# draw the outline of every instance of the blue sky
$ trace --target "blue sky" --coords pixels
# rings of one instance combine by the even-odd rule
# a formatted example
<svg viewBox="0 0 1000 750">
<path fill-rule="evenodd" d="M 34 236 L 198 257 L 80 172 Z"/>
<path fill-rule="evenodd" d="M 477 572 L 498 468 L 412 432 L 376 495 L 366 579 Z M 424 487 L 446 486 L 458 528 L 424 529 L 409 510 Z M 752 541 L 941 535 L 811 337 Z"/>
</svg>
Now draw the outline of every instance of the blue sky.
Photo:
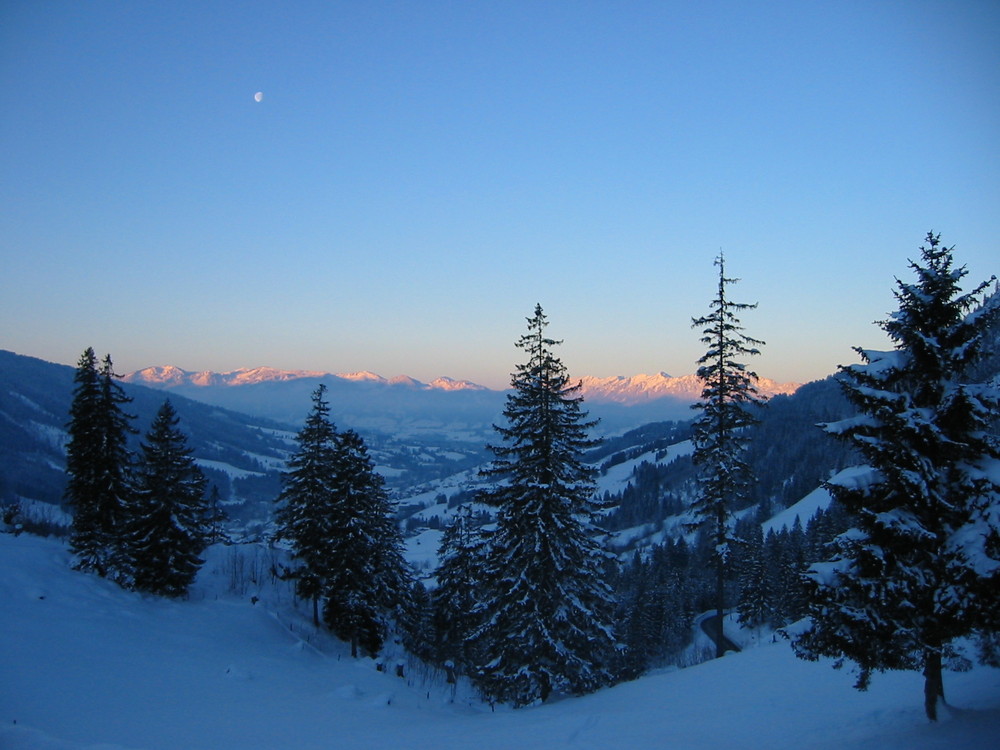
<svg viewBox="0 0 1000 750">
<path fill-rule="evenodd" d="M 690 318 L 706 313 L 716 284 L 712 259 L 723 250 L 738 301 L 760 303 L 742 319 L 748 333 L 768 343 L 753 364 L 760 374 L 779 380 L 811 381 L 857 359 L 850 347 L 886 344 L 874 322 L 894 308 L 892 289 L 929 230 L 939 231 L 977 282 L 1000 270 L 1000 8 L 996 2 L 317 2 L 5 2 L 0 5 L 0 347 L 72 365 L 87 345 L 113 355 L 120 371 L 167 363 L 194 370 L 261 366 L 464 378 L 501 388 L 521 356 L 513 346 L 536 302 L 543 304 L 570 374 L 691 373 L 703 349 Z"/>
</svg>

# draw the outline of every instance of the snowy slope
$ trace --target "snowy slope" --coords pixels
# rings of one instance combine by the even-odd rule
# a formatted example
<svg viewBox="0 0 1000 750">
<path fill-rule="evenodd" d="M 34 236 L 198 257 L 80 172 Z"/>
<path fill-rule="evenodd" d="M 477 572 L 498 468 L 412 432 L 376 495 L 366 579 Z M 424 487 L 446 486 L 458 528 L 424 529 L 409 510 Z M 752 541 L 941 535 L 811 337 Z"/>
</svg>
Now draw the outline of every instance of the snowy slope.
<svg viewBox="0 0 1000 750">
<path fill-rule="evenodd" d="M 653 464 L 667 465 L 679 457 L 690 456 L 694 449 L 693 444 L 689 439 L 670 446 L 665 450 L 653 449 L 621 463 L 611 466 L 596 479 L 598 495 L 605 492 L 615 493 L 624 490 L 633 478 L 636 468 L 647 462 Z"/>
<path fill-rule="evenodd" d="M 797 517 L 803 529 L 820 508 L 826 510 L 832 499 L 828 490 L 821 486 L 812 491 L 800 500 L 772 517 L 762 524 L 762 530 L 765 535 L 772 531 L 779 532 L 784 528 L 792 528 Z M 860 478 L 867 476 L 872 472 L 869 466 L 851 466 L 837 473 L 830 481 L 839 484 L 847 484 Z"/>
<path fill-rule="evenodd" d="M 454 748 L 635 748 L 848 749 L 991 748 L 1000 736 L 1000 671 L 983 669 L 947 677 L 946 687 L 955 709 L 938 725 L 929 725 L 922 716 L 920 676 L 910 673 L 877 676 L 868 694 L 852 690 L 850 674 L 795 659 L 786 643 L 764 646 L 685 670 L 659 673 L 588 696 L 517 711 L 481 706 L 462 689 L 453 703 L 448 687 L 413 669 L 410 684 L 390 673 L 378 672 L 370 660 L 350 660 L 342 645 L 318 634 L 293 614 L 281 589 L 254 589 L 244 567 L 238 575 L 229 550 L 216 549 L 190 602 L 171 602 L 121 591 L 112 584 L 68 570 L 65 548 L 53 541 L 0 534 L 0 643 L 0 747 L 7 749 L 79 750 L 83 748 L 168 750 L 405 748 L 443 750 Z M 251 566 L 259 578 L 268 561 L 257 561 Z M 248 594 L 259 590 L 264 599 L 252 605 Z M 239 593 L 226 593 L 233 580 Z"/>
</svg>

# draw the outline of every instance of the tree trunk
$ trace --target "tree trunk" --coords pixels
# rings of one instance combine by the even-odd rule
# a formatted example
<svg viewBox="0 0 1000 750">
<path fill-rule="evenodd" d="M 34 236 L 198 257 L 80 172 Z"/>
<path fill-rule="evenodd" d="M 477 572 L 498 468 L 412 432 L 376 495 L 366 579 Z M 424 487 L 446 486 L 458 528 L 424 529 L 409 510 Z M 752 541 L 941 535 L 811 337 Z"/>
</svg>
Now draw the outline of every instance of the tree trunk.
<svg viewBox="0 0 1000 750">
<path fill-rule="evenodd" d="M 724 622 L 724 605 L 725 587 L 724 564 L 721 554 L 718 559 L 716 602 L 716 627 L 717 631 L 716 642 L 716 659 L 725 655 Z"/>
<path fill-rule="evenodd" d="M 925 707 L 927 718 L 931 721 L 937 721 L 937 710 L 938 702 L 945 703 L 943 686 L 942 663 L 940 650 L 935 648 L 928 648 L 925 653 L 925 666 L 923 672 L 925 679 L 924 689 Z"/>
<path fill-rule="evenodd" d="M 312 614 L 314 626 L 318 628 L 320 624 L 319 617 L 319 611 L 318 607 L 319 597 L 314 595 L 312 602 L 313 606 L 313 614 Z"/>
</svg>

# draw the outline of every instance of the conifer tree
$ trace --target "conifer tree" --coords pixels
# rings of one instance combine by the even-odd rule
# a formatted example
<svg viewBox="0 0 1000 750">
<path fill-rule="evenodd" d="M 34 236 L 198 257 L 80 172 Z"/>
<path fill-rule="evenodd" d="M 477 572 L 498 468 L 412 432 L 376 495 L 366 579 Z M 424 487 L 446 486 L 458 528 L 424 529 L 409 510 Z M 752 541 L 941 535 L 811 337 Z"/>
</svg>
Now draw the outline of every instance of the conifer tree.
<svg viewBox="0 0 1000 750">
<path fill-rule="evenodd" d="M 102 525 L 102 492 L 98 466 L 98 456 L 102 443 L 100 427 L 100 381 L 94 348 L 87 348 L 79 360 L 74 380 L 76 384 L 67 427 L 69 438 L 66 451 L 67 472 L 68 476 L 66 498 L 73 511 L 72 534 L 69 542 L 76 557 L 76 567 L 82 570 L 99 572 L 102 576 L 106 571 L 106 537 Z"/>
<path fill-rule="evenodd" d="M 396 620 L 401 633 L 402 644 L 408 652 L 427 662 L 434 662 L 437 657 L 433 603 L 430 592 L 420 580 L 413 580 L 403 613 Z"/>
<path fill-rule="evenodd" d="M 208 544 L 213 545 L 223 541 L 229 542 L 228 537 L 224 529 L 223 525 L 228 519 L 227 515 L 222 505 L 220 493 L 218 486 L 213 484 L 209 492 L 207 504 L 207 514 L 205 519 L 208 530 Z"/>
<path fill-rule="evenodd" d="M 866 689 L 874 671 L 917 670 L 923 672 L 925 713 L 933 721 L 944 696 L 942 666 L 958 654 L 953 641 L 995 624 L 998 589 L 1000 585 L 1000 488 L 987 468 L 1000 457 L 996 442 L 988 428 L 998 409 L 998 388 L 970 380 L 970 371 L 993 343 L 987 333 L 1000 317 L 1000 296 L 980 301 L 986 282 L 963 294 L 959 285 L 967 271 L 953 266 L 953 249 L 942 246 L 938 235 L 928 234 L 920 262 L 909 262 L 918 279 L 914 284 L 897 280 L 898 311 L 880 325 L 896 346 L 892 352 L 857 349 L 864 363 L 841 368 L 841 381 L 845 394 L 858 411 L 858 416 L 826 425 L 827 431 L 849 442 L 863 456 L 869 472 L 827 487 L 855 520 L 855 527 L 836 538 L 831 561 L 813 565 L 808 574 L 810 626 L 794 644 L 798 655 L 812 660 L 825 655 L 854 662 L 858 670 L 857 689 Z"/>
<path fill-rule="evenodd" d="M 334 503 L 334 488 L 338 467 L 338 441 L 335 427 L 329 418 L 329 406 L 325 398 L 326 386 L 321 383 L 312 395 L 313 406 L 302 429 L 297 435 L 298 449 L 288 462 L 289 469 L 283 476 L 283 489 L 278 498 L 280 506 L 276 513 L 277 539 L 285 539 L 291 544 L 293 557 L 298 564 L 287 573 L 295 582 L 297 596 L 312 602 L 314 624 L 319 625 L 319 604 L 328 587 L 333 554 L 332 541 L 335 533 Z"/>
<path fill-rule="evenodd" d="M 284 477 L 285 487 L 278 499 L 282 504 L 277 513 L 278 537 L 289 541 L 298 566 L 288 574 L 296 580 L 297 595 L 312 601 L 314 622 L 318 625 L 322 608 L 322 620 L 338 637 L 350 643 L 353 657 L 362 652 L 375 656 L 381 648 L 391 623 L 408 611 L 412 579 L 402 553 L 402 538 L 381 476 L 376 473 L 362 438 L 351 429 L 339 434 L 329 419 L 329 406 L 325 399 L 325 385 L 321 384 L 312 396 L 314 406 L 297 438 L 299 446 Z"/>
<path fill-rule="evenodd" d="M 745 458 L 747 430 L 756 421 L 749 408 L 764 403 L 756 388 L 757 375 L 739 360 L 761 353 L 756 347 L 764 343 L 745 334 L 736 313 L 757 308 L 755 304 L 735 303 L 728 297 L 728 286 L 739 280 L 725 277 L 724 259 L 721 255 L 714 261 L 719 270 L 718 289 L 709 314 L 692 320 L 693 327 L 702 328 L 702 342 L 708 345 L 708 350 L 699 360 L 697 374 L 703 385 L 700 401 L 694 406 L 702 412 L 694 421 L 694 448 L 693 459 L 698 471 L 698 494 L 691 507 L 695 519 L 689 528 L 700 529 L 710 543 L 716 580 L 715 606 L 719 631 L 716 640 L 718 658 L 724 654 L 723 619 L 726 604 L 725 583 L 732 552 L 733 532 L 733 512 L 737 503 L 746 498 L 752 482 L 752 472 Z"/>
<path fill-rule="evenodd" d="M 764 555 L 764 540 L 761 525 L 755 520 L 747 527 L 747 535 L 744 539 L 740 556 L 742 564 L 739 577 L 740 591 L 740 600 L 738 606 L 738 622 L 745 627 L 757 629 L 769 621 L 773 608 L 767 579 Z"/>
<path fill-rule="evenodd" d="M 462 505 L 457 511 L 454 517 L 443 533 L 438 551 L 439 565 L 436 572 L 437 586 L 433 593 L 434 616 L 438 656 L 442 663 L 451 662 L 454 668 L 463 673 L 476 661 L 471 650 L 471 637 L 475 630 L 476 621 L 473 615 L 479 583 L 476 576 L 483 566 L 484 545 L 483 538 L 468 505 Z"/>
<path fill-rule="evenodd" d="M 351 429 L 338 436 L 337 459 L 330 518 L 331 532 L 323 619 L 338 637 L 350 643 L 354 657 L 360 650 L 372 656 L 380 651 L 392 622 L 404 617 L 411 604 L 412 576 L 403 557 L 401 532 L 394 518 L 394 508 L 387 495 L 382 477 L 376 473 L 362 438 Z"/>
<path fill-rule="evenodd" d="M 490 537 L 484 572 L 478 577 L 483 593 L 476 612 L 480 622 L 473 640 L 479 662 L 475 680 L 488 696 L 520 706 L 547 699 L 552 692 L 582 694 L 611 682 L 616 645 L 612 629 L 613 601 L 604 573 L 605 558 L 594 522 L 599 507 L 591 472 L 582 462 L 582 453 L 597 443 L 587 435 L 595 423 L 586 420 L 578 385 L 570 385 L 565 366 L 551 351 L 559 342 L 545 336 L 547 321 L 540 304 L 528 322 L 528 332 L 516 344 L 528 357 L 513 375 L 504 413 L 508 426 L 495 426 L 505 444 L 489 447 L 496 459 L 485 474 L 498 482 L 478 498 L 497 508 L 497 527 Z"/>
<path fill-rule="evenodd" d="M 184 596 L 204 561 L 199 557 L 208 541 L 206 489 L 206 479 L 191 455 L 186 436 L 179 428 L 179 419 L 170 401 L 166 399 L 160 408 L 141 448 L 134 498 L 127 508 L 124 532 L 126 567 L 122 571 L 124 582 L 138 590 L 173 597 Z"/>
<path fill-rule="evenodd" d="M 128 435 L 134 431 L 129 422 L 134 418 L 121 409 L 130 400 L 117 382 L 110 355 L 106 356 L 99 369 L 94 350 L 88 347 L 78 364 L 68 427 L 67 462 L 68 483 L 66 497 L 74 512 L 70 544 L 76 558 L 74 565 L 77 569 L 96 572 L 103 577 L 115 577 L 121 560 L 123 513 L 132 492 L 132 455 L 128 447 Z"/>
</svg>

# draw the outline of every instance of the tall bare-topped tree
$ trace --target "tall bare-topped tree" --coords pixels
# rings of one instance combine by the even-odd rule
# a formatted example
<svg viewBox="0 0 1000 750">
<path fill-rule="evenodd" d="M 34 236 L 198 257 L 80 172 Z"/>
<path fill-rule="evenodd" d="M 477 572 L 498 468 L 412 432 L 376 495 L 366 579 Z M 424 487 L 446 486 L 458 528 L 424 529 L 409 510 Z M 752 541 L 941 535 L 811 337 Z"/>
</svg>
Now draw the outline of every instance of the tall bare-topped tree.
<svg viewBox="0 0 1000 750">
<path fill-rule="evenodd" d="M 728 297 L 728 286 L 739 281 L 725 276 L 724 258 L 721 254 L 714 262 L 719 270 L 717 293 L 708 315 L 692 320 L 692 327 L 703 329 L 701 340 L 709 349 L 698 361 L 697 374 L 703 385 L 700 401 L 694 407 L 701 412 L 694 422 L 694 448 L 693 459 L 698 471 L 698 495 L 692 507 L 695 519 L 689 527 L 708 535 L 716 578 L 717 656 L 724 655 L 723 622 L 725 606 L 725 579 L 732 551 L 735 504 L 745 497 L 752 481 L 752 472 L 744 457 L 748 428 L 756 421 L 749 409 L 764 403 L 756 388 L 757 374 L 746 367 L 742 360 L 760 353 L 758 347 L 765 343 L 746 335 L 737 314 L 756 308 L 756 304 L 735 303 Z"/>
</svg>

